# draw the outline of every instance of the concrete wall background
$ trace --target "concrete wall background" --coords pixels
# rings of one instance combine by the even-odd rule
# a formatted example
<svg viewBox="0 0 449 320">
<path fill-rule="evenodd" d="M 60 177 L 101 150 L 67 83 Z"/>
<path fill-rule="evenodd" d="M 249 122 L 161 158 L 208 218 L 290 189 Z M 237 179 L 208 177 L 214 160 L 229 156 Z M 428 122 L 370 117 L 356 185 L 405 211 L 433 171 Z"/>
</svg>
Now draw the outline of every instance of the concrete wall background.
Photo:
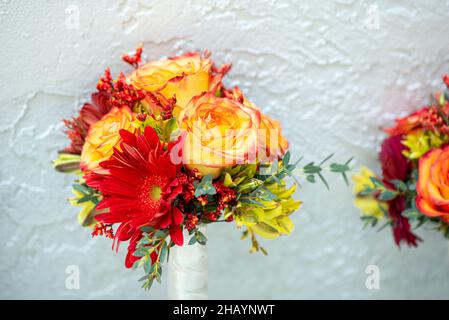
<svg viewBox="0 0 449 320">
<path fill-rule="evenodd" d="M 77 209 L 69 206 L 65 200 L 70 194 L 71 177 L 55 173 L 49 164 L 58 149 L 66 144 L 60 120 L 71 116 L 92 90 L 99 76 L 108 65 L 116 72 L 124 67 L 119 57 L 143 41 L 148 58 L 156 58 L 195 49 L 210 49 L 218 62 L 233 61 L 234 67 L 227 79 L 227 85 L 238 84 L 256 104 L 283 124 L 284 133 L 290 139 L 293 155 L 319 160 L 334 151 L 341 161 L 352 154 L 360 162 L 377 169 L 376 152 L 382 136 L 378 130 L 379 126 L 422 105 L 432 90 L 441 88 L 440 76 L 449 70 L 449 46 L 447 28 L 449 1 L 361 1 L 345 0 L 323 1 L 174 1 L 55 1 L 2 0 L 0 4 L 0 71 L 0 199 L 0 298 L 166 298 L 166 284 L 155 286 L 149 294 L 141 290 L 137 281 L 141 272 L 125 270 L 123 263 L 124 250 L 117 255 L 110 250 L 110 241 L 98 238 L 92 241 L 88 230 L 81 229 L 76 222 Z M 210 297 L 218 299 L 235 298 L 449 298 L 449 246 L 440 234 L 425 229 L 418 232 L 426 241 L 417 249 L 396 249 L 389 231 L 363 230 L 357 210 L 352 207 L 350 190 L 337 178 L 329 178 L 332 188 L 329 193 L 321 186 L 307 185 L 297 193 L 305 203 L 294 219 L 296 230 L 292 235 L 263 245 L 269 250 L 269 257 L 248 254 L 249 243 L 239 240 L 240 233 L 231 225 L 219 225 L 209 228 Z M 67 290 L 65 286 L 67 265 L 78 265 L 81 273 L 81 290 Z M 372 263 L 380 267 L 381 290 L 367 290 L 365 268 Z M 79 25 L 72 19 L 79 11 Z"/>
</svg>

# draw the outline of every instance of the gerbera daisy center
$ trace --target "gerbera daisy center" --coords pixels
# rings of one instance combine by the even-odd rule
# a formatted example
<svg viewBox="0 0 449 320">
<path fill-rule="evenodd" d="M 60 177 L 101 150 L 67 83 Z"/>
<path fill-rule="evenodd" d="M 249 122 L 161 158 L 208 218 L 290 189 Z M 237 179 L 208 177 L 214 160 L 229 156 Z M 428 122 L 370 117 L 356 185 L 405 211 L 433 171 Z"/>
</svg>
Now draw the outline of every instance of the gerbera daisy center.
<svg viewBox="0 0 449 320">
<path fill-rule="evenodd" d="M 167 183 L 166 178 L 158 175 L 150 175 L 145 178 L 140 188 L 140 200 L 144 207 L 148 210 L 154 211 L 159 209 L 161 201 L 162 196 L 162 192 L 163 186 Z"/>
<path fill-rule="evenodd" d="M 150 197 L 154 200 L 160 200 L 162 193 L 162 189 L 159 185 L 155 185 L 150 189 L 149 193 Z"/>
</svg>

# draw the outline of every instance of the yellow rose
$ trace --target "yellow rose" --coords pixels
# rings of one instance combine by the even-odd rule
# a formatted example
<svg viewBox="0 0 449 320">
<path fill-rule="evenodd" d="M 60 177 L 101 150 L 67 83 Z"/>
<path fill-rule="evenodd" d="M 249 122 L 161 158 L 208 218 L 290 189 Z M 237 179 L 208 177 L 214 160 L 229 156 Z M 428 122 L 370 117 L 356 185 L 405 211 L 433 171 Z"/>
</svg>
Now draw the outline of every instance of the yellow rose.
<svg viewBox="0 0 449 320">
<path fill-rule="evenodd" d="M 185 138 L 182 150 L 183 162 L 192 169 L 197 169 L 201 175 L 211 174 L 214 178 L 219 176 L 222 168 L 238 164 L 255 162 L 258 145 L 258 131 L 261 126 L 261 112 L 257 109 L 243 104 L 235 100 L 227 98 L 220 98 L 210 93 L 207 93 L 192 99 L 187 107 L 179 114 L 179 124 Z"/>
<path fill-rule="evenodd" d="M 161 96 L 166 99 L 170 99 L 176 96 L 176 107 L 173 114 L 177 115 L 186 106 L 193 97 L 214 89 L 216 82 L 211 72 L 212 68 L 212 64 L 211 60 L 202 58 L 200 54 L 196 52 L 194 53 L 188 53 L 184 55 L 163 60 L 150 62 L 138 68 L 128 77 L 128 81 L 137 88 L 143 90 L 150 92 L 160 97 Z"/>
<path fill-rule="evenodd" d="M 91 126 L 85 140 L 81 155 L 81 164 L 80 166 L 83 171 L 90 171 L 98 167 L 100 162 L 104 161 L 109 159 L 113 153 L 113 147 L 118 147 L 120 140 L 119 130 L 124 129 L 130 131 L 135 130 L 131 123 L 133 120 L 133 113 L 128 108 L 124 107 L 120 108 L 114 107 L 96 123 Z"/>
</svg>

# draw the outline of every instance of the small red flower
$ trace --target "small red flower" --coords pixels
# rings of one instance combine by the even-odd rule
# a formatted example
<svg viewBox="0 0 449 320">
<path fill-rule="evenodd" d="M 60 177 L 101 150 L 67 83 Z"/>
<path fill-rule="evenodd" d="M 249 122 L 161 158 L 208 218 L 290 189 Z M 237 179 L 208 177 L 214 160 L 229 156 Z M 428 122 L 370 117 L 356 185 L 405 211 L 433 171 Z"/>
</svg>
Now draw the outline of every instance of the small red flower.
<svg viewBox="0 0 449 320">
<path fill-rule="evenodd" d="M 411 232 L 411 227 L 409 222 L 407 218 L 402 216 L 402 212 L 406 209 L 406 204 L 404 196 L 400 196 L 388 202 L 388 210 L 389 214 L 393 221 L 393 233 L 395 242 L 398 247 L 401 242 L 405 242 L 407 245 L 416 247 L 419 241 L 423 240 Z"/>
<path fill-rule="evenodd" d="M 381 146 L 381 150 L 379 156 L 382 168 L 382 174 L 384 182 L 388 187 L 393 187 L 391 180 L 397 179 L 398 180 L 405 181 L 409 172 L 410 165 L 407 159 L 402 152 L 408 148 L 402 144 L 402 137 L 398 135 L 385 139 Z"/>
<path fill-rule="evenodd" d="M 111 110 L 112 106 L 110 102 L 110 95 L 105 92 L 98 92 L 91 95 L 91 103 L 85 103 L 79 113 L 78 117 L 63 121 L 67 129 L 65 132 L 71 141 L 71 145 L 65 148 L 64 151 L 75 154 L 81 154 L 82 149 L 90 126 L 101 119 L 106 114 Z"/>
</svg>

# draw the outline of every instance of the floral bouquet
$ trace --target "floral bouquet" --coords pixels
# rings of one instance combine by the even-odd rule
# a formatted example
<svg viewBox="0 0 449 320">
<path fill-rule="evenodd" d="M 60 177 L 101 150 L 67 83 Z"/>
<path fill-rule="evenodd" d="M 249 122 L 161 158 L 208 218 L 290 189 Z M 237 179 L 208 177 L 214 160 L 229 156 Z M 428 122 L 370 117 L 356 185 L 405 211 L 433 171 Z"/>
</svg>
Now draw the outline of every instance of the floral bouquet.
<svg viewBox="0 0 449 320">
<path fill-rule="evenodd" d="M 384 226 L 391 226 L 393 231 L 394 239 L 398 246 L 403 242 L 410 246 L 416 246 L 421 239 L 412 232 L 411 225 L 418 227 L 424 225 L 429 225 L 440 231 L 449 239 L 449 93 L 436 92 L 431 98 L 431 103 L 406 117 L 397 119 L 395 126 L 384 130 L 388 137 L 383 141 L 379 157 L 382 169 L 382 176 L 378 177 L 372 171 L 363 167 L 359 173 L 353 176 L 354 184 L 355 204 L 362 212 L 362 218 L 367 225 L 375 226 L 381 220 L 385 221 Z M 445 75 L 443 79 L 449 89 L 449 76 Z"/>
<path fill-rule="evenodd" d="M 53 164 L 56 170 L 77 175 L 73 188 L 74 197 L 70 199 L 71 204 L 82 207 L 77 219 L 81 225 L 93 228 L 92 236 L 104 236 L 113 239 L 113 247 L 117 250 L 121 242 L 129 242 L 125 264 L 127 268 L 143 267 L 146 275 L 142 279 L 144 288 L 150 288 L 155 278 L 160 283 L 163 262 L 168 259 L 171 247 L 206 243 L 206 236 L 198 229 L 201 225 L 220 222 L 234 222 L 238 228 L 243 228 L 243 236 L 251 239 L 251 252 L 260 251 L 266 254 L 266 250 L 257 243 L 256 235 L 269 239 L 273 239 L 292 232 L 294 226 L 290 217 L 300 206 L 300 202 L 292 197 L 297 183 L 287 183 L 285 178 L 296 172 L 304 175 L 309 183 L 320 179 L 327 184 L 323 176 L 323 170 L 341 173 L 346 180 L 349 161 L 344 164 L 333 163 L 324 167 L 325 160 L 318 164 L 310 163 L 301 168 L 297 168 L 299 161 L 291 164 L 287 140 L 282 136 L 279 123 L 261 112 L 259 108 L 245 97 L 238 87 L 227 89 L 221 82 L 232 66 L 228 64 L 217 67 L 210 58 L 210 53 L 190 52 L 180 56 L 141 64 L 142 47 L 131 55 L 124 55 L 123 60 L 131 65 L 134 69 L 113 79 L 109 70 L 98 80 L 96 92 L 92 94 L 90 102 L 84 104 L 76 117 L 64 121 L 71 144 L 60 152 Z"/>
</svg>

